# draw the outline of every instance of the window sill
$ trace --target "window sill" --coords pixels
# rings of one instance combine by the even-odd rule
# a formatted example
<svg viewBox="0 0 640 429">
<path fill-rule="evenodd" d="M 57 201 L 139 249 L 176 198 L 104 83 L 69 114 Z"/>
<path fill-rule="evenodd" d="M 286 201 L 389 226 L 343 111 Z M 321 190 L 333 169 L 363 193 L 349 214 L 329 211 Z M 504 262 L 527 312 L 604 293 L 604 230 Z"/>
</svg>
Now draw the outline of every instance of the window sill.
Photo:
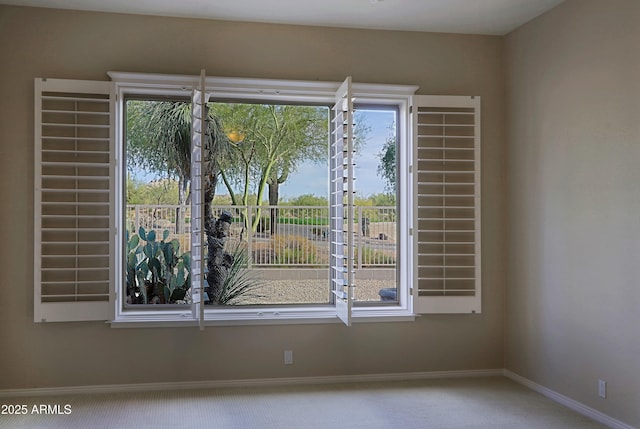
<svg viewBox="0 0 640 429">
<path fill-rule="evenodd" d="M 260 325 L 299 324 L 320 324 L 343 323 L 337 316 L 333 307 L 322 306 L 291 309 L 284 308 L 246 309 L 208 310 L 205 315 L 205 326 L 237 326 Z M 198 321 L 193 319 L 190 311 L 154 312 L 138 312 L 125 313 L 113 321 L 109 322 L 112 328 L 145 328 L 176 327 L 198 327 Z M 415 314 L 402 308 L 377 307 L 379 308 L 357 308 L 353 310 L 352 323 L 406 322 L 415 320 Z"/>
</svg>

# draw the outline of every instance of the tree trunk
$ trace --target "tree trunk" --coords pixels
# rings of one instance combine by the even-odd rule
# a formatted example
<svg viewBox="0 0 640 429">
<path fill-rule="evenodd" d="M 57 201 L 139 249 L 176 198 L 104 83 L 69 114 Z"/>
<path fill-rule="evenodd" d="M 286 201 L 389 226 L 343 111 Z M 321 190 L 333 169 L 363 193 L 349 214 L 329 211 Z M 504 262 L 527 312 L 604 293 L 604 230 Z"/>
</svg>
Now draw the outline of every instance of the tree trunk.
<svg viewBox="0 0 640 429">
<path fill-rule="evenodd" d="M 210 175 L 205 178 L 204 203 L 204 229 L 207 237 L 214 234 L 214 230 L 215 222 L 213 218 L 212 209 L 211 205 L 215 192 L 214 182 L 216 182 L 215 176 L 210 176 Z"/>
<path fill-rule="evenodd" d="M 224 244 L 229 235 L 229 230 L 232 218 L 231 214 L 224 210 L 217 221 L 209 223 L 213 226 L 207 232 L 207 241 L 208 249 L 207 266 L 208 270 L 206 278 L 208 285 L 206 289 L 209 299 L 208 304 L 220 304 L 220 298 L 223 292 L 224 283 L 228 274 L 228 272 L 233 263 L 233 257 L 224 250 Z M 211 215 L 210 208 L 209 215 Z"/>
<path fill-rule="evenodd" d="M 279 185 L 283 183 L 287 180 L 289 173 L 289 169 L 286 165 L 282 170 L 281 174 L 279 176 L 276 168 L 274 168 L 272 175 L 268 182 L 269 205 L 272 206 L 271 213 L 271 234 L 277 234 L 279 210 L 278 208 L 279 200 Z"/>
<path fill-rule="evenodd" d="M 185 205 L 187 197 L 187 189 L 188 181 L 180 176 L 178 184 L 178 202 L 179 206 L 176 210 L 176 225 L 175 230 L 176 234 L 180 234 L 184 232 L 183 229 L 185 222 L 185 210 L 183 210 L 183 206 Z"/>
<path fill-rule="evenodd" d="M 270 213 L 270 233 L 273 235 L 277 234 L 278 224 L 279 209 L 277 208 L 279 200 L 279 183 L 277 180 L 273 180 L 268 183 L 269 205 L 271 206 Z"/>
</svg>

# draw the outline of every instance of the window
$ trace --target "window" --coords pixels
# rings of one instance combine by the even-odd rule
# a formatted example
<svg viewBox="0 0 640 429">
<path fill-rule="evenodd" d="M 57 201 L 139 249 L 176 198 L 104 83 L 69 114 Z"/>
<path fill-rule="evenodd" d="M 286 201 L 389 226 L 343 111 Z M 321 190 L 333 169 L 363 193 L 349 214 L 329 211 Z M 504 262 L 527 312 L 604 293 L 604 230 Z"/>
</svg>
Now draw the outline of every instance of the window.
<svg viewBox="0 0 640 429">
<path fill-rule="evenodd" d="M 415 312 L 480 312 L 479 211 L 479 99 L 471 97 L 439 97 L 413 96 L 416 87 L 365 84 L 285 81 L 109 73 L 114 83 L 36 79 L 36 185 L 35 294 L 36 321 L 73 320 L 110 320 L 114 324 L 195 324 L 312 322 L 336 320 L 336 315 L 349 325 L 353 320 L 405 319 Z M 205 214 L 209 207 L 204 191 L 211 160 L 207 158 L 208 108 L 219 111 L 237 106 L 271 106 L 274 110 L 291 106 L 315 106 L 329 113 L 328 198 L 325 215 L 265 205 L 229 207 L 231 224 L 238 223 L 230 235 L 250 235 L 260 229 L 305 231 L 327 245 L 327 265 L 319 267 L 327 273 L 327 301 L 303 303 L 246 302 L 242 305 L 206 306 L 211 290 L 203 280 L 207 276 Z M 184 102 L 191 110 L 190 206 L 162 208 L 158 203 L 153 213 L 127 208 L 126 197 L 134 182 L 126 177 L 127 115 L 147 102 Z M 354 112 L 382 112 L 393 118 L 387 148 L 392 148 L 396 168 L 391 168 L 397 199 L 391 212 L 357 205 L 358 154 L 353 142 Z M 164 278 L 154 302 L 131 300 L 128 258 L 133 250 L 152 242 L 158 255 L 171 251 L 171 279 Z M 384 261 L 391 231 L 378 231 L 385 221 L 391 225 L 396 239 L 390 301 L 358 299 L 358 283 L 362 259 Z M 243 132 L 221 122 L 221 130 L 230 141 Z M 143 282 L 158 272 L 157 262 L 148 260 Z M 254 264 L 260 248 L 256 243 L 249 254 Z M 219 217 L 223 207 L 216 203 L 212 213 Z M 306 262 L 311 266 L 322 265 L 316 261 Z M 135 233 L 138 242 L 129 242 Z"/>
</svg>

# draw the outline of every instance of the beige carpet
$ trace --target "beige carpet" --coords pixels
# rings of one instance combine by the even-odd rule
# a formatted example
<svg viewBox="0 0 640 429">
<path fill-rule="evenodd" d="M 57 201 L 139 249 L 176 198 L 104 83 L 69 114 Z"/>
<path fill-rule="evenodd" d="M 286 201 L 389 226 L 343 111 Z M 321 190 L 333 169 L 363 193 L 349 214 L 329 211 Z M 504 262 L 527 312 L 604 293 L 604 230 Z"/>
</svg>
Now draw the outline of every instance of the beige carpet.
<svg viewBox="0 0 640 429">
<path fill-rule="evenodd" d="M 20 429 L 25 428 L 95 429 L 108 428 L 158 429 L 167 428 L 359 428 L 365 429 L 384 428 L 454 428 L 458 429 L 485 428 L 552 429 L 601 428 L 605 427 L 503 377 L 465 379 L 427 380 L 408 382 L 364 383 L 332 385 L 221 389 L 161 392 L 32 397 L 28 398 L 2 398 L 1 404 L 26 404 L 30 410 L 27 415 L 16 416 L 0 415 L 0 428 Z M 32 406 L 41 404 L 58 405 L 62 413 L 68 403 L 71 413 L 67 415 L 43 415 L 31 414 Z"/>
</svg>

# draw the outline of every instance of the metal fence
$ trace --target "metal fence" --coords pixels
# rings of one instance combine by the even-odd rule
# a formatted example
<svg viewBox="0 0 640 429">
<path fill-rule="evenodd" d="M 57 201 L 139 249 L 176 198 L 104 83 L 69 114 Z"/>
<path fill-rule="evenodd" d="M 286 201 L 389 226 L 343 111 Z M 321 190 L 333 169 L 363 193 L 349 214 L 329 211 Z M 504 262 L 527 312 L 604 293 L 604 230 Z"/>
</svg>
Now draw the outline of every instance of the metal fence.
<svg viewBox="0 0 640 429">
<path fill-rule="evenodd" d="M 228 247 L 240 244 L 246 246 L 249 256 L 249 264 L 254 267 L 266 268 L 271 267 L 327 267 L 329 248 L 329 209 L 325 206 L 214 206 L 212 211 L 216 218 L 225 210 L 233 216 Z M 356 246 L 357 268 L 382 267 L 388 268 L 396 266 L 396 207 L 387 207 L 358 206 L 353 221 L 357 231 Z M 168 205 L 128 205 L 126 209 L 126 227 L 130 234 L 138 233 L 140 227 L 161 233 L 165 230 L 169 231 L 169 240 L 176 238 L 180 241 L 182 250 L 190 248 L 190 206 Z"/>
</svg>

